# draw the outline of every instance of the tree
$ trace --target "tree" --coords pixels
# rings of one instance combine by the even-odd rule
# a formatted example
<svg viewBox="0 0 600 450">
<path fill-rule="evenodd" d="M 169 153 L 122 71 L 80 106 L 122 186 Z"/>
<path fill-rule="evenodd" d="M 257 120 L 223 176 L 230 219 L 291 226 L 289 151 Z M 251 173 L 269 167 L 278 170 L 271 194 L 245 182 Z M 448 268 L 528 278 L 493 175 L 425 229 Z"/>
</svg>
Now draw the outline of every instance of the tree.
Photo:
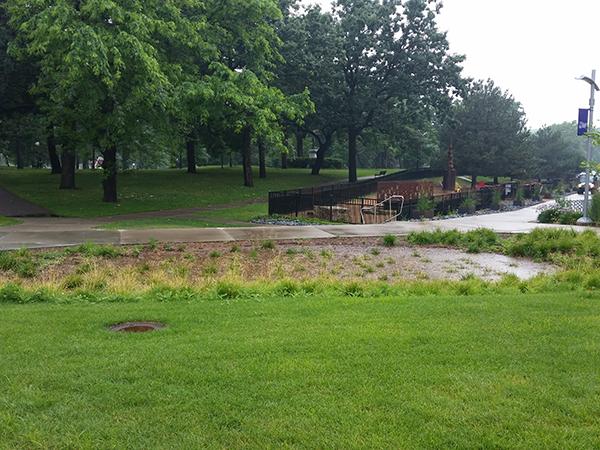
<svg viewBox="0 0 600 450">
<path fill-rule="evenodd" d="M 312 166 L 312 174 L 318 176 L 326 154 L 330 151 L 336 132 L 343 128 L 345 118 L 341 109 L 344 99 L 344 83 L 343 74 L 339 69 L 338 59 L 342 51 L 342 39 L 332 15 L 324 12 L 319 7 L 311 7 L 302 15 L 287 15 L 280 27 L 280 35 L 284 43 L 281 51 L 284 61 L 277 69 L 277 84 L 285 93 L 295 93 L 307 88 L 315 107 L 314 113 L 307 116 L 301 126 L 296 127 L 297 150 L 303 147 L 298 144 L 306 134 L 311 135 L 318 144 L 317 157 Z"/>
<path fill-rule="evenodd" d="M 13 29 L 9 27 L 7 14 L 4 8 L 0 6 L 0 100 L 0 139 L 6 147 L 2 153 L 12 155 L 18 168 L 23 168 L 27 161 L 33 165 L 41 165 L 40 145 L 33 145 L 44 136 L 44 121 L 36 107 L 35 100 L 30 90 L 34 85 L 39 70 L 31 59 L 17 60 L 8 53 L 9 44 L 16 37 Z M 54 148 L 49 144 L 48 149 L 50 153 L 51 162 L 55 162 L 52 158 Z M 53 163 L 53 173 L 57 172 Z"/>
<path fill-rule="evenodd" d="M 442 153 L 446 151 L 449 145 L 453 146 L 457 170 L 461 173 L 468 173 L 472 175 L 473 184 L 477 183 L 477 175 L 497 176 L 514 176 L 525 172 L 531 160 L 531 153 L 528 147 L 528 131 L 526 127 L 526 116 L 520 104 L 508 92 L 503 91 L 490 80 L 486 82 L 479 81 L 472 83 L 465 98 L 453 106 L 453 120 L 446 123 L 441 132 Z"/>
<path fill-rule="evenodd" d="M 532 165 L 532 174 L 540 178 L 570 178 L 581 170 L 579 165 L 586 159 L 586 138 L 576 136 L 576 122 L 567 122 L 559 124 L 555 124 L 543 127 L 535 132 L 531 137 L 534 161 Z"/>
<path fill-rule="evenodd" d="M 19 0 L 7 0 L 7 6 L 17 37 L 14 47 L 24 55 L 35 58 L 41 69 L 36 85 L 37 92 L 45 97 L 44 111 L 60 135 L 63 143 L 63 164 L 73 165 L 77 146 L 91 142 L 100 148 L 104 158 L 103 201 L 117 202 L 117 151 L 144 135 L 145 125 L 153 122 L 160 123 L 167 108 L 172 90 L 170 75 L 178 73 L 178 68 L 170 64 L 168 52 L 170 42 L 184 42 L 193 48 L 202 44 L 198 37 L 201 24 L 193 23 L 182 12 L 182 7 L 198 8 L 198 2 L 180 2 L 176 0 L 133 0 L 127 3 L 106 1 L 86 2 L 79 0 L 58 0 L 54 2 Z"/>
<path fill-rule="evenodd" d="M 448 104 L 451 96 L 459 91 L 462 85 L 460 64 L 464 57 L 449 54 L 449 47 L 445 34 L 438 31 L 435 19 L 441 5 L 436 2 L 421 0 L 336 0 L 333 5 L 333 15 L 344 43 L 337 67 L 343 74 L 345 84 L 344 101 L 340 111 L 344 112 L 348 142 L 349 181 L 356 181 L 357 155 L 357 142 L 363 131 L 378 122 L 381 117 L 398 105 L 406 102 L 414 108 L 434 110 Z"/>
</svg>

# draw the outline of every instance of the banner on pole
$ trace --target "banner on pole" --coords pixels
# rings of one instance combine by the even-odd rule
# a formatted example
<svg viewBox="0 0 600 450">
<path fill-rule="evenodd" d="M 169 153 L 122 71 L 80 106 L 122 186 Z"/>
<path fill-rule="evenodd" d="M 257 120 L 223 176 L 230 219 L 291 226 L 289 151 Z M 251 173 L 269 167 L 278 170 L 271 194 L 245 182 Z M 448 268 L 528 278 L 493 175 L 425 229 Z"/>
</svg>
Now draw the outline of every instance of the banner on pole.
<svg viewBox="0 0 600 450">
<path fill-rule="evenodd" d="M 588 118 L 589 110 L 587 109 L 579 109 L 578 129 L 577 134 L 579 136 L 585 135 L 587 133 L 588 129 Z"/>
</svg>

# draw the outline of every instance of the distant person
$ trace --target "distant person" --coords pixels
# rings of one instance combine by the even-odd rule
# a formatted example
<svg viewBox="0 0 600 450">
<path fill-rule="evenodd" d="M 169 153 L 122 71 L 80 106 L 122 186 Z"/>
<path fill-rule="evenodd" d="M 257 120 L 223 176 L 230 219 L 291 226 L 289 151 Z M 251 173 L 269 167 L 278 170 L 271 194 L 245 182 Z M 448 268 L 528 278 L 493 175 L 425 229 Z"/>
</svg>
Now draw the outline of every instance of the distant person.
<svg viewBox="0 0 600 450">
<path fill-rule="evenodd" d="M 104 160 L 103 156 L 100 155 L 96 160 L 94 167 L 95 169 L 98 168 L 102 168 Z"/>
</svg>

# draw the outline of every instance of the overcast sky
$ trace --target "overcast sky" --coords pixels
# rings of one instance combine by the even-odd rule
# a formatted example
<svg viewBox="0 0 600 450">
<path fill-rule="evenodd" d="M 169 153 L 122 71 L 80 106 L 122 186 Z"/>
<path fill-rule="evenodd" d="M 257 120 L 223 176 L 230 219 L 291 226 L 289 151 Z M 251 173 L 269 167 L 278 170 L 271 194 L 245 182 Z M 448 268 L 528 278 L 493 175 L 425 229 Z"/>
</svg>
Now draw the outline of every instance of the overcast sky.
<svg viewBox="0 0 600 450">
<path fill-rule="evenodd" d="M 589 76 L 594 68 L 599 70 L 597 80 L 600 78 L 600 0 L 445 0 L 443 9 L 438 19 L 440 29 L 447 31 L 452 52 L 466 54 L 464 75 L 476 78 L 491 78 L 501 87 L 508 90 L 524 105 L 530 127 L 537 128 L 544 124 L 576 120 L 578 108 L 588 107 L 589 86 L 582 81 L 574 80 L 576 76 L 584 74 Z M 327 7 L 331 0 L 306 0 L 307 3 L 319 3 Z M 595 124 L 599 124 L 600 110 L 596 114 Z"/>
</svg>

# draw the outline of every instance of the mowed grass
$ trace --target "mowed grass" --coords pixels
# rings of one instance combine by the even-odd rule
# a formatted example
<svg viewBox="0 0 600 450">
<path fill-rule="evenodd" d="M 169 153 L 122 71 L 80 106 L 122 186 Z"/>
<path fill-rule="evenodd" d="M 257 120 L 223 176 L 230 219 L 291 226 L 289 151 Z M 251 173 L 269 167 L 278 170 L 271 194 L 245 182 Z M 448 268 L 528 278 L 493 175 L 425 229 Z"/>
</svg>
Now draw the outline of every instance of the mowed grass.
<svg viewBox="0 0 600 450">
<path fill-rule="evenodd" d="M 0 351 L 0 448 L 184 448 L 270 448 L 293 447 L 328 448 L 596 448 L 600 446 L 600 300 L 596 294 L 561 293 L 549 295 L 385 298 L 317 297 L 257 298 L 231 301 L 196 298 L 181 301 L 75 305 L 1 305 Z M 109 324 L 140 319 L 164 321 L 169 328 L 148 334 L 117 334 L 106 331 Z"/>
<path fill-rule="evenodd" d="M 347 170 L 323 170 L 321 176 L 312 176 L 308 169 L 268 169 L 268 177 L 262 181 L 255 172 L 255 187 L 251 188 L 244 187 L 241 168 L 200 167 L 197 175 L 191 175 L 181 170 L 144 170 L 121 173 L 118 178 L 119 204 L 102 203 L 102 171 L 78 171 L 76 178 L 77 190 L 58 190 L 59 176 L 50 175 L 48 170 L 32 170 L 0 169 L 0 186 L 32 202 L 45 207 L 58 215 L 72 217 L 97 217 L 139 212 L 222 205 L 245 202 L 260 199 L 266 202 L 269 191 L 289 189 L 311 186 L 337 181 L 343 181 L 347 176 Z M 372 176 L 378 169 L 361 169 L 359 176 Z"/>
<path fill-rule="evenodd" d="M 7 226 L 15 225 L 21 223 L 21 221 L 17 219 L 1 216 L 0 217 L 0 227 Z"/>
<path fill-rule="evenodd" d="M 196 227 L 200 228 L 213 227 L 221 227 L 242 226 L 246 224 L 250 225 L 251 220 L 259 216 L 265 216 L 268 212 L 268 203 L 257 203 L 248 205 L 211 210 L 198 213 L 195 218 L 160 217 L 125 220 L 119 220 L 102 225 L 100 228 L 107 229 L 141 229 L 164 228 L 183 228 Z"/>
</svg>

